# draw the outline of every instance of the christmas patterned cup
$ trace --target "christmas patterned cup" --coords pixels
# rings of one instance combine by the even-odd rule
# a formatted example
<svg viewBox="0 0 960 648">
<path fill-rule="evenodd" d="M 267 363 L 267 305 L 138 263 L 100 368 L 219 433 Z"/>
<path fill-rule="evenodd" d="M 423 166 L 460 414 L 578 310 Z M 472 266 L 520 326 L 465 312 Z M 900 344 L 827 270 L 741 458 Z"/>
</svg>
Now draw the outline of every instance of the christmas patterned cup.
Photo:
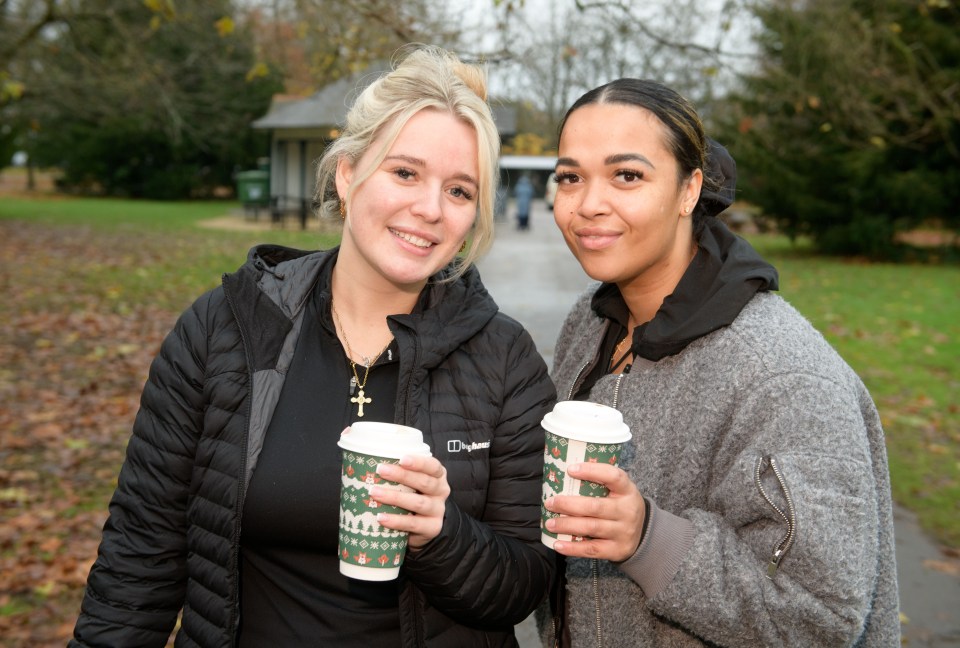
<svg viewBox="0 0 960 648">
<path fill-rule="evenodd" d="M 376 502 L 369 494 L 369 488 L 374 485 L 408 491 L 412 489 L 379 477 L 376 470 L 380 463 L 398 463 L 400 457 L 409 454 L 431 455 L 429 448 L 423 441 L 421 432 L 414 428 L 387 423 L 371 422 L 357 422 L 343 432 L 338 443 L 343 451 L 339 521 L 339 558 L 340 572 L 348 577 L 371 581 L 385 581 L 397 578 L 407 549 L 407 533 L 382 527 L 376 519 L 377 513 L 407 514 L 405 509 Z"/>
<path fill-rule="evenodd" d="M 561 401 L 543 418 L 542 425 L 546 433 L 541 508 L 541 541 L 552 549 L 556 540 L 567 541 L 576 541 L 584 539 L 566 534 L 556 534 L 546 530 L 546 520 L 560 515 L 547 510 L 543 503 L 550 497 L 556 495 L 578 495 L 596 497 L 606 497 L 609 489 L 597 483 L 576 479 L 567 475 L 567 466 L 572 463 L 599 462 L 617 465 L 622 445 L 632 437 L 618 410 L 601 404 L 583 401 Z"/>
</svg>

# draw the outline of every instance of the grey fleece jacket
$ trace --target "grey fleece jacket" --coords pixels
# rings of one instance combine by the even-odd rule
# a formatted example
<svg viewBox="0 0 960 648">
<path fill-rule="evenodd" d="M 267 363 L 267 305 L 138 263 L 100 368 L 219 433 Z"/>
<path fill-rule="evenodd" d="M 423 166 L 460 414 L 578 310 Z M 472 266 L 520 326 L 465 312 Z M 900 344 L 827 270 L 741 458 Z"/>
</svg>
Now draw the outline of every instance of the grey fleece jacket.
<svg viewBox="0 0 960 648">
<path fill-rule="evenodd" d="M 567 616 L 573 647 L 598 645 L 598 629 L 605 647 L 758 646 L 899 646 L 900 640 L 892 515 L 884 437 L 876 409 L 862 382 L 822 337 L 796 310 L 775 294 L 760 291 L 746 305 L 732 323 L 695 340 L 679 352 L 656 361 L 637 359 L 628 375 L 607 374 L 593 386 L 589 399 L 612 406 L 619 383 L 618 407 L 634 436 L 620 463 L 650 503 L 648 529 L 636 554 L 622 564 L 567 558 Z M 557 342 L 553 376 L 561 399 L 568 397 L 584 366 L 596 357 L 608 323 L 591 309 L 592 287 L 570 312 Z"/>
</svg>

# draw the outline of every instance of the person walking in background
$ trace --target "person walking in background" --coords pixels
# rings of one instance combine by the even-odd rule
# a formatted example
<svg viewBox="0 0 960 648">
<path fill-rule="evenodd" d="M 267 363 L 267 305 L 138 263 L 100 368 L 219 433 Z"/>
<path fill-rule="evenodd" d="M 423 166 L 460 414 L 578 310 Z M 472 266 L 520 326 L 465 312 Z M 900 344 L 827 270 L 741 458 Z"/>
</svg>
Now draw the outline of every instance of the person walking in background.
<svg viewBox="0 0 960 648">
<path fill-rule="evenodd" d="M 325 213 L 344 219 L 341 246 L 312 254 L 273 245 L 253 248 L 246 264 L 183 313 L 153 363 L 70 646 L 164 646 L 180 615 L 176 645 L 220 647 L 351 645 L 398 646 L 516 646 L 513 628 L 543 600 L 551 580 L 554 561 L 539 540 L 539 499 L 544 434 L 539 421 L 555 400 L 555 391 L 528 332 L 497 310 L 472 263 L 491 243 L 499 140 L 486 98 L 484 71 L 436 48 L 415 49 L 361 93 L 348 114 L 344 129 L 319 162 L 317 198 Z M 420 429 L 433 454 L 376 467 L 379 477 L 408 486 L 413 492 L 370 490 L 379 503 L 405 507 L 412 515 L 377 515 L 383 527 L 409 532 L 409 550 L 397 581 L 356 581 L 339 574 L 337 553 L 341 454 L 337 445 L 342 429 L 359 420 L 395 422 Z"/>
<path fill-rule="evenodd" d="M 715 216 L 732 202 L 736 167 L 725 149 L 707 139 L 694 108 L 673 90 L 654 82 L 622 78 L 586 93 L 567 112 L 560 129 L 555 222 L 587 274 L 598 282 L 582 295 L 567 317 L 557 341 L 552 375 L 561 398 L 593 400 L 620 409 L 633 435 L 616 466 L 595 464 L 569 466 L 569 475 L 608 487 L 606 499 L 554 495 L 543 503 L 548 510 L 562 515 L 546 522 L 549 530 L 579 539 L 554 545 L 566 564 L 551 597 L 554 619 L 540 622 L 545 641 L 576 646 L 684 647 L 689 646 L 899 646 L 900 638 L 891 496 L 884 437 L 876 408 L 860 379 L 808 322 L 778 295 L 777 271 Z"/>
<path fill-rule="evenodd" d="M 514 188 L 515 205 L 517 214 L 517 226 L 519 230 L 528 230 L 530 214 L 534 192 L 534 188 L 528 174 L 523 174 L 518 180 Z"/>
</svg>

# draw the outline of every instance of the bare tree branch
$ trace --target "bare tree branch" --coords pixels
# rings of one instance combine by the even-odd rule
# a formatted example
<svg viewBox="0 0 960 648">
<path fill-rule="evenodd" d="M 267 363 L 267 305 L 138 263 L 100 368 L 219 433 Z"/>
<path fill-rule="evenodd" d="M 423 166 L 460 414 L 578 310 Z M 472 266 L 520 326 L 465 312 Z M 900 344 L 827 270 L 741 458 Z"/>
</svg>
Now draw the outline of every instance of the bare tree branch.
<svg viewBox="0 0 960 648">
<path fill-rule="evenodd" d="M 45 0 L 43 13 L 35 20 L 29 23 L 23 31 L 15 35 L 4 47 L 0 48 L 0 69 L 5 69 L 10 62 L 24 47 L 33 42 L 45 27 L 57 21 L 56 0 Z M 0 11 L 0 15 L 6 17 L 6 11 Z M 6 5 L 6 0 L 0 6 Z"/>
</svg>

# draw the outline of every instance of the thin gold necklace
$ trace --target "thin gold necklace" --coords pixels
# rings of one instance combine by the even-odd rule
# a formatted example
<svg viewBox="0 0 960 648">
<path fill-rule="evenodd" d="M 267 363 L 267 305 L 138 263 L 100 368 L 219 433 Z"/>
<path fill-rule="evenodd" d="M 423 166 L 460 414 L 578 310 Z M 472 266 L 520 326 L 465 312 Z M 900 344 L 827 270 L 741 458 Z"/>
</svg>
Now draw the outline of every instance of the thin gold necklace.
<svg viewBox="0 0 960 648">
<path fill-rule="evenodd" d="M 612 355 L 611 360 L 612 365 L 610 370 L 612 371 L 618 367 L 622 363 L 626 356 L 621 356 L 622 351 L 621 350 L 626 341 L 632 339 L 628 328 L 627 334 L 616 346 Z"/>
<path fill-rule="evenodd" d="M 371 367 L 389 346 L 393 338 L 391 337 L 386 344 L 372 359 L 362 356 L 365 364 L 365 374 L 361 382 L 356 366 L 357 363 L 352 358 L 353 354 L 343 326 L 333 301 L 331 299 L 331 310 L 342 337 L 347 352 L 348 358 L 353 374 L 353 381 L 358 387 L 357 395 L 349 400 L 358 405 L 358 417 L 364 417 L 364 405 L 372 402 L 372 398 L 365 396 L 365 388 L 369 375 Z"/>
</svg>

